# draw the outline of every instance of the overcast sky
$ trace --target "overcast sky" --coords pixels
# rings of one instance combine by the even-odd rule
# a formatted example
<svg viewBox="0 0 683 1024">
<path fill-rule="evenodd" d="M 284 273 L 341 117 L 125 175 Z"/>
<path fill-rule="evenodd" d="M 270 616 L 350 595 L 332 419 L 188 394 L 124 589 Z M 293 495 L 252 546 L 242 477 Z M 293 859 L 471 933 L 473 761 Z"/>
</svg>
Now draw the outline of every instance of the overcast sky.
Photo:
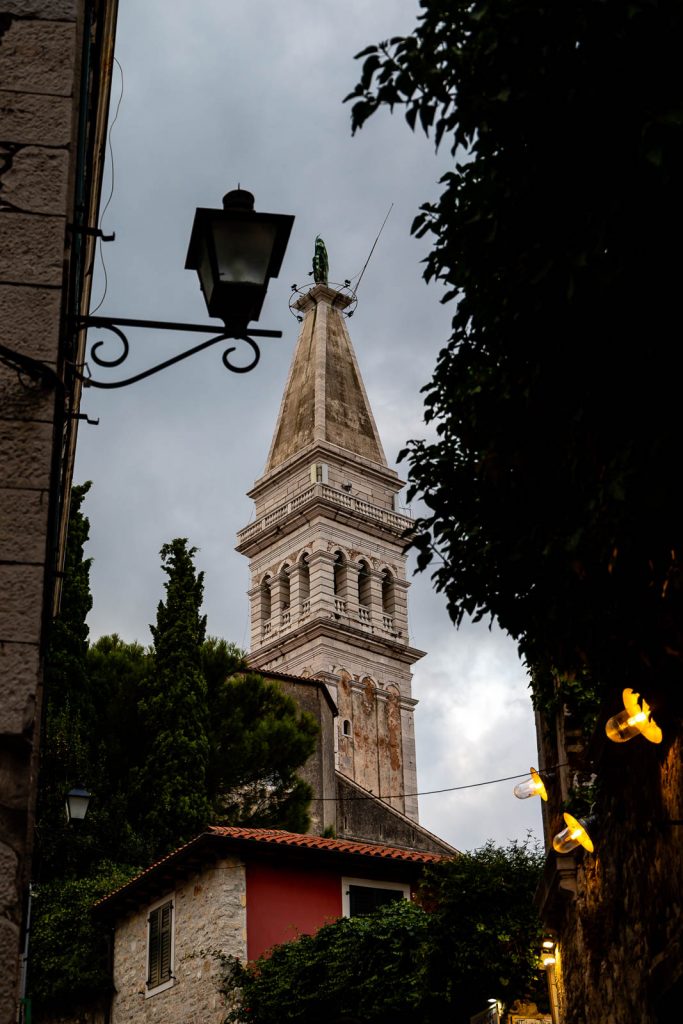
<svg viewBox="0 0 683 1024">
<path fill-rule="evenodd" d="M 108 286 L 100 314 L 199 323 L 208 321 L 196 275 L 183 269 L 195 207 L 220 206 L 223 193 L 239 184 L 255 193 L 257 210 L 293 214 L 296 219 L 280 278 L 271 284 L 259 327 L 284 330 L 283 340 L 263 342 L 262 361 L 256 371 L 240 377 L 223 369 L 218 347 L 120 392 L 85 391 L 81 410 L 101 422 L 80 427 L 76 479 L 94 481 L 85 509 L 91 520 L 92 589 L 91 638 L 110 632 L 147 644 L 164 580 L 158 563 L 161 544 L 184 535 L 199 549 L 197 565 L 205 571 L 205 604 L 209 632 L 248 646 L 247 561 L 234 552 L 235 534 L 252 519 L 253 505 L 245 493 L 263 470 L 299 325 L 287 309 L 291 284 L 307 284 L 315 236 L 321 233 L 328 247 L 332 282 L 359 274 L 391 202 L 394 207 L 360 288 L 358 310 L 348 325 L 387 456 L 392 464 L 408 438 L 426 436 L 420 392 L 448 335 L 452 310 L 440 304 L 441 291 L 420 278 L 428 241 L 411 239 L 409 227 L 421 203 L 439 196 L 438 178 L 450 165 L 450 156 L 408 128 L 401 113 L 380 112 L 352 139 L 349 104 L 341 103 L 361 72 L 352 56 L 371 43 L 410 31 L 416 22 L 417 0 L 346 0 L 343 4 L 297 0 L 121 0 L 116 52 L 123 71 L 123 96 L 113 133 L 114 190 L 102 226 L 117 238 L 103 247 Z M 415 577 L 409 594 L 412 644 L 430 653 L 416 665 L 414 684 L 419 790 L 442 789 L 525 772 L 537 759 L 528 681 L 510 639 L 484 624 L 453 629 L 441 599 L 425 575 Z M 421 797 L 422 824 L 461 849 L 541 832 L 539 800 L 516 801 L 509 782 L 456 793 Z M 130 331 L 133 354 L 117 372 L 91 366 L 94 376 L 127 376 L 197 342 L 198 337 Z M 92 307 L 102 299 L 105 280 L 98 260 Z M 114 69 L 112 117 L 121 91 L 121 73 Z M 112 186 L 109 159 L 103 200 Z"/>
</svg>

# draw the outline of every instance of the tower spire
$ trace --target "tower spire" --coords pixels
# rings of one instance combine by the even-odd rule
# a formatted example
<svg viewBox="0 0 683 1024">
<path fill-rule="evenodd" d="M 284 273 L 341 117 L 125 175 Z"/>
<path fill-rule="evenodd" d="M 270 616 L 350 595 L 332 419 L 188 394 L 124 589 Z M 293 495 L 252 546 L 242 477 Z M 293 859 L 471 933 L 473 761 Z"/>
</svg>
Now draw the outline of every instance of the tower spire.
<svg viewBox="0 0 683 1024">
<path fill-rule="evenodd" d="M 417 821 L 416 779 L 410 666 L 424 654 L 409 645 L 404 535 L 414 522 L 395 510 L 395 496 L 403 485 L 396 472 L 388 466 L 343 315 L 354 297 L 319 280 L 292 304 L 303 318 L 265 470 L 250 492 L 256 503 L 256 520 L 239 533 L 237 550 L 250 558 L 251 664 L 254 668 L 324 678 L 338 706 L 337 767 L 342 775 L 389 802 L 394 809 Z"/>
</svg>

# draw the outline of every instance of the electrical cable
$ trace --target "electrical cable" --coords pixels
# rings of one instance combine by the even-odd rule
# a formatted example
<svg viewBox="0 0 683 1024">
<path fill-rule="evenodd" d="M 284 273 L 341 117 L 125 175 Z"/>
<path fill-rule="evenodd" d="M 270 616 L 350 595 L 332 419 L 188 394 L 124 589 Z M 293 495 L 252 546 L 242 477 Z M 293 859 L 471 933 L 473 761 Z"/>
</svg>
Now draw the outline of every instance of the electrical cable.
<svg viewBox="0 0 683 1024">
<path fill-rule="evenodd" d="M 114 196 L 114 174 L 115 170 L 114 155 L 114 147 L 112 144 L 112 133 L 117 122 L 121 108 L 121 102 L 123 98 L 123 69 L 119 60 L 116 56 L 114 60 L 121 74 L 121 90 L 114 115 L 108 134 L 108 142 L 110 154 L 110 159 L 112 167 L 112 186 L 110 189 L 110 194 L 99 216 L 99 224 L 97 225 L 100 229 L 104 221 L 104 215 L 108 210 Z M 102 248 L 102 240 L 99 238 L 99 260 L 102 266 L 102 272 L 104 275 L 104 290 L 101 298 L 95 307 L 90 310 L 90 314 L 96 313 L 104 301 L 109 283 L 108 275 L 106 275 L 106 266 L 104 262 L 104 254 Z"/>
<path fill-rule="evenodd" d="M 379 799 L 383 801 L 394 799 L 409 798 L 471 789 L 503 782 L 511 781 L 528 776 L 529 770 L 518 774 L 464 785 L 448 787 L 427 791 L 421 791 L 413 793 L 404 793 L 381 795 L 371 793 L 346 796 L 342 798 L 332 797 L 321 797 L 316 799 L 324 801 L 342 802 L 346 800 L 356 800 Z M 567 761 L 539 771 L 540 775 L 547 775 L 559 768 L 568 766 Z"/>
</svg>

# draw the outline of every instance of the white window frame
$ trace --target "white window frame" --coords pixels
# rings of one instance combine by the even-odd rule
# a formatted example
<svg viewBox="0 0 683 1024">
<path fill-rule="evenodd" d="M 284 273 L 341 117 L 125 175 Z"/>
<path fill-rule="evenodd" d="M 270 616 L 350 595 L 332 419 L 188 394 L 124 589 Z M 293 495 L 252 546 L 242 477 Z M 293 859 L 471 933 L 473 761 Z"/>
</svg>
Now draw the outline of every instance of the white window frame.
<svg viewBox="0 0 683 1024">
<path fill-rule="evenodd" d="M 176 982 L 176 978 L 174 974 L 175 958 L 176 901 L 176 893 L 172 892 L 151 904 L 146 909 L 146 944 L 145 967 L 145 981 L 144 988 L 145 998 L 151 997 L 174 986 Z M 171 935 L 170 968 L 171 974 L 169 979 L 151 988 L 148 986 L 150 951 L 150 916 L 154 911 L 171 902 Z"/>
<path fill-rule="evenodd" d="M 393 882 L 377 880 L 348 877 L 342 877 L 342 916 L 347 918 L 351 916 L 350 911 L 350 899 L 349 886 L 351 885 L 379 889 L 385 889 L 399 891 L 403 892 L 403 898 L 410 900 L 411 896 L 411 889 L 408 883 Z"/>
</svg>

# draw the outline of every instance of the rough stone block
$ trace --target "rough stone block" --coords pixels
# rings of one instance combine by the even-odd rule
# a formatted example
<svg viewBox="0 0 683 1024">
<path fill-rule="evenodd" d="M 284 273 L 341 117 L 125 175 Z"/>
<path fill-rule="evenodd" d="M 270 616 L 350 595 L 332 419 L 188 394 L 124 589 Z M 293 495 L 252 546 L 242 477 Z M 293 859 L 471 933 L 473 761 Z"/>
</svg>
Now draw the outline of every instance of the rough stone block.
<svg viewBox="0 0 683 1024">
<path fill-rule="evenodd" d="M 40 420 L 44 422 L 51 421 L 54 415 L 55 392 L 41 388 L 39 384 L 35 383 L 24 377 L 22 383 L 17 372 L 0 363 L 0 415 L 4 421 L 14 420 Z"/>
<path fill-rule="evenodd" d="M 38 645 L 5 643 L 0 645 L 0 688 L 4 696 L 0 705 L 0 735 L 20 735 L 31 726 L 35 715 L 36 693 L 40 680 L 40 665 Z M 4 613 L 0 617 L 0 629 L 4 630 L 6 626 Z"/>
<path fill-rule="evenodd" d="M 0 79 L 5 89 L 22 92 L 68 96 L 72 93 L 75 62 L 76 31 L 74 23 L 46 20 L 13 20 L 0 43 Z"/>
<path fill-rule="evenodd" d="M 0 1024 L 13 1024 L 16 1018 L 16 984 L 19 949 L 19 927 L 15 922 L 0 916 Z M 19 899 L 17 894 L 17 904 Z"/>
<path fill-rule="evenodd" d="M 19 17 L 42 18 L 50 20 L 60 20 L 75 21 L 77 16 L 77 7 L 76 0 L 3 0 L 2 5 L 3 12 L 15 15 Z"/>
<path fill-rule="evenodd" d="M 44 489 L 48 487 L 52 452 L 53 425 L 49 423 L 16 421 L 12 423 L 0 422 L 0 450 L 3 454 L 2 463 L 2 477 L 4 485 L 16 488 L 35 488 Z"/>
<path fill-rule="evenodd" d="M 35 146 L 24 146 L 12 153 L 8 151 L 6 155 L 6 169 L 1 176 L 3 200 L 10 204 L 12 208 L 26 212 L 61 215 L 66 208 L 69 165 L 67 150 L 52 149 Z M 4 156 L 0 145 L 0 160 Z"/>
<path fill-rule="evenodd" d="M 9 489 L 0 488 L 0 550 L 4 560 L 42 562 L 45 556 L 48 504 L 47 492 L 31 490 Z"/>
<path fill-rule="evenodd" d="M 0 284 L 0 342 L 36 360 L 50 362 L 53 366 L 56 362 L 59 340 L 59 322 L 62 293 L 59 289 L 31 288 Z"/>
<path fill-rule="evenodd" d="M 9 641 L 21 641 L 25 643 L 38 643 L 40 635 L 43 599 L 43 568 L 0 565 L 0 594 L 9 595 L 9 600 L 5 599 L 0 610 L 0 638 Z"/>
<path fill-rule="evenodd" d="M 0 913 L 16 902 L 18 859 L 16 852 L 0 840 Z"/>
<path fill-rule="evenodd" d="M 3 127 L 0 131 L 3 141 L 22 145 L 39 144 L 47 146 L 68 146 L 71 140 L 71 128 L 72 102 L 70 97 L 54 96 L 12 92 L 0 90 L 0 123 Z"/>
<path fill-rule="evenodd" d="M 65 218 L 40 216 L 22 213 L 4 212 L 0 216 L 0 279 L 8 282 L 17 281 L 28 284 L 45 285 L 60 285 L 62 281 L 62 265 L 64 253 Z"/>
</svg>

